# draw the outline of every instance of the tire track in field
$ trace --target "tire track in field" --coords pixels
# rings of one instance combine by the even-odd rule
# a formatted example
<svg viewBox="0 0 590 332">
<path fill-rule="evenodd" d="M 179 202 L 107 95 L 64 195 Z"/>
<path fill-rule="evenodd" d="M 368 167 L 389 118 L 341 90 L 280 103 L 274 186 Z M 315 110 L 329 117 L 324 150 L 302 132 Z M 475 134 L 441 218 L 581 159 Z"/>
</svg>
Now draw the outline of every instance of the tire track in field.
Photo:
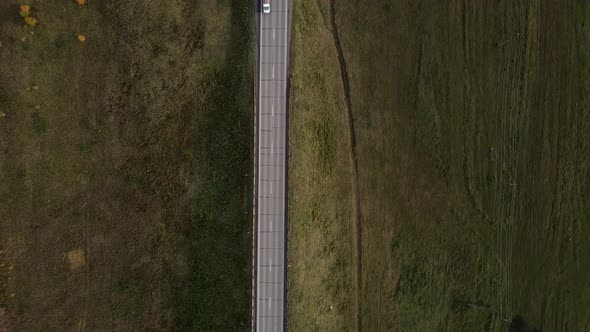
<svg viewBox="0 0 590 332">
<path fill-rule="evenodd" d="M 502 40 L 496 46 L 502 54 L 503 71 L 499 86 L 503 87 L 499 107 L 499 119 L 496 130 L 502 143 L 499 153 L 502 165 L 495 170 L 498 179 L 495 183 L 493 211 L 499 212 L 496 228 L 498 264 L 498 272 L 501 291 L 497 291 L 496 306 L 505 319 L 510 319 L 513 315 L 512 299 L 513 295 L 512 284 L 512 272 L 515 225 L 517 218 L 518 200 L 520 179 L 517 170 L 520 163 L 521 145 L 518 139 L 519 125 L 523 116 L 523 104 L 526 99 L 524 86 L 526 82 L 525 77 L 526 45 L 525 41 L 527 16 L 528 9 L 523 2 L 515 2 L 506 8 L 502 6 L 502 16 L 507 19 L 502 21 Z"/>
<path fill-rule="evenodd" d="M 331 30 L 335 46 L 337 51 L 341 77 L 346 101 L 346 111 L 349 133 L 350 156 L 352 164 L 353 178 L 353 196 L 352 200 L 353 210 L 353 220 L 355 221 L 356 241 L 356 294 L 357 330 L 360 331 L 362 326 L 361 302 L 362 270 L 362 219 L 360 199 L 360 189 L 358 169 L 358 162 L 356 144 L 356 134 L 351 101 L 350 86 L 345 58 L 344 58 L 335 19 L 335 0 L 330 0 L 330 16 Z"/>
</svg>

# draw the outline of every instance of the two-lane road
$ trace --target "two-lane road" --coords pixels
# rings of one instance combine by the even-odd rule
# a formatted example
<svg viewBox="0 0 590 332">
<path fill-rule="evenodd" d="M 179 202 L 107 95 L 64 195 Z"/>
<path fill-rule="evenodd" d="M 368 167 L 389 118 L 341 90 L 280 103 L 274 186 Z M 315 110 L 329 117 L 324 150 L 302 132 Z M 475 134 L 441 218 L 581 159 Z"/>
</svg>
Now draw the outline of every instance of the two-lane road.
<svg viewBox="0 0 590 332">
<path fill-rule="evenodd" d="M 254 301 L 255 322 L 254 327 L 256 331 L 284 331 L 286 324 L 285 316 L 286 276 L 286 229 L 287 139 L 287 91 L 290 18 L 290 0 L 272 0 L 270 14 L 259 13 L 258 46 L 257 128 L 256 193 L 256 271 Z"/>
</svg>

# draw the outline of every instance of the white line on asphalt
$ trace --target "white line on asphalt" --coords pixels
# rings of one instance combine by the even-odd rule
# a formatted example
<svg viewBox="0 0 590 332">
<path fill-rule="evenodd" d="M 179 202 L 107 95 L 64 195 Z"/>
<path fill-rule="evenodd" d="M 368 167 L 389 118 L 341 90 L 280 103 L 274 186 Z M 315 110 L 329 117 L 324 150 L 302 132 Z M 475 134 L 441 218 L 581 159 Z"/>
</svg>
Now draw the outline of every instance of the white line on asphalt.
<svg viewBox="0 0 590 332">
<path fill-rule="evenodd" d="M 272 32 L 273 30 L 273 41 L 275 38 L 275 29 L 273 28 Z"/>
<path fill-rule="evenodd" d="M 275 72 L 275 67 L 273 64 L 272 71 L 272 77 L 274 80 Z"/>
<path fill-rule="evenodd" d="M 262 112 L 260 112 L 262 105 L 262 95 L 260 90 L 262 86 L 258 81 L 258 104 L 259 112 L 258 117 L 259 115 L 258 121 L 259 125 L 262 125 Z M 260 46 L 262 45 L 262 36 L 263 34 L 262 29 L 259 29 L 259 47 L 258 51 L 259 61 L 260 62 L 258 70 L 261 71 L 262 67 L 262 50 Z M 262 150 L 261 148 L 262 142 L 258 142 L 258 157 L 259 159 Z M 256 286 L 256 299 L 260 298 L 260 287 Z M 261 247 L 261 241 L 260 236 L 257 236 L 257 248 Z M 263 328 L 263 322 L 257 322 L 255 329 L 258 330 L 258 327 Z M 257 284 L 260 284 L 260 274 L 256 273 L 256 279 Z M 262 173 L 259 176 L 258 188 L 262 188 L 260 181 Z M 254 307 L 253 309 L 256 316 L 258 313 Z M 262 27 L 262 20 L 260 20 L 260 24 Z M 259 205 L 256 209 L 260 209 Z"/>
<path fill-rule="evenodd" d="M 271 104 L 271 116 L 274 116 L 274 104 L 275 103 Z"/>
<path fill-rule="evenodd" d="M 271 155 L 274 153 L 274 145 L 271 141 L 270 151 Z M 270 187 L 270 194 L 272 197 L 273 191 L 273 185 L 271 182 Z"/>
</svg>

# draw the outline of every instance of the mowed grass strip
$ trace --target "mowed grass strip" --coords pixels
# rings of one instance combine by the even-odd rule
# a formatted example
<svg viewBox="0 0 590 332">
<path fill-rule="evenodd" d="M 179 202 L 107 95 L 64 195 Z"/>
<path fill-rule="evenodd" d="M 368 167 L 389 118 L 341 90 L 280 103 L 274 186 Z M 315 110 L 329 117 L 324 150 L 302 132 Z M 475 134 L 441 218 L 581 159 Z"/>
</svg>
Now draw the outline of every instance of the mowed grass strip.
<svg viewBox="0 0 590 332">
<path fill-rule="evenodd" d="M 39 22 L 35 27 L 27 27 L 19 15 L 19 2 L 10 0 L 0 3 L 0 196 L 0 328 L 19 330 L 248 330 L 250 325 L 251 237 L 251 155 L 252 110 L 251 3 L 238 1 L 213 2 L 201 1 L 91 1 L 82 6 L 73 1 L 31 1 L 30 12 Z"/>
<path fill-rule="evenodd" d="M 584 239 L 588 236 L 589 158 L 588 72 L 590 68 L 587 43 L 590 6 L 576 2 L 477 2 L 389 1 L 378 3 L 363 0 L 352 2 L 336 2 L 337 23 L 349 75 L 358 149 L 363 231 L 361 306 L 363 330 L 427 331 L 432 330 L 503 330 L 515 316 L 521 316 L 524 324 L 546 330 L 584 330 L 589 327 L 589 245 Z M 338 65 L 333 50 L 320 53 L 306 53 L 309 41 L 319 37 L 326 21 L 311 19 L 326 9 L 329 1 L 318 1 L 317 8 L 307 3 L 296 6 L 295 25 L 315 25 L 305 43 L 295 43 L 294 82 L 298 71 L 315 72 Z M 319 269 L 334 257 L 350 262 L 352 246 L 325 251 L 312 257 Z M 292 142 L 292 171 L 310 175 L 322 169 L 317 164 L 297 165 L 297 145 Z M 301 235 L 332 219 L 326 217 L 298 232 L 291 232 L 291 244 L 306 241 Z M 294 95 L 315 96 L 317 86 L 294 83 Z M 306 312 L 309 321 L 323 316 L 310 306 Z M 326 247 L 336 230 L 308 252 Z M 307 104 L 316 105 L 329 99 L 319 94 Z M 293 122 L 305 109 L 294 102 Z M 296 197 L 305 191 L 292 184 L 290 196 Z M 345 199 L 336 203 L 340 210 L 349 209 L 350 201 Z M 331 89 L 342 88 L 339 79 L 328 81 Z M 324 201 L 315 200 L 319 211 L 331 206 Z M 306 131 L 293 125 L 292 138 Z M 349 164 L 335 171 L 342 175 L 349 171 Z M 337 180 L 343 186 L 351 180 L 341 175 Z M 355 293 L 351 289 L 341 289 L 341 296 Z M 302 285 L 300 299 L 309 296 Z M 340 132 L 337 141 L 346 140 L 345 132 Z M 303 210 L 313 211 L 311 202 Z M 344 329 L 353 330 L 357 327 L 350 324 Z M 340 228 L 349 222 L 343 218 Z"/>
<path fill-rule="evenodd" d="M 294 1 L 293 45 L 290 117 L 289 195 L 288 292 L 288 327 L 295 331 L 343 331 L 355 324 L 355 307 L 350 305 L 355 298 L 354 288 L 353 243 L 352 196 L 349 180 L 351 175 L 344 96 L 339 85 L 340 77 L 336 51 L 333 46 L 328 17 L 322 17 L 322 10 L 315 1 Z"/>
</svg>

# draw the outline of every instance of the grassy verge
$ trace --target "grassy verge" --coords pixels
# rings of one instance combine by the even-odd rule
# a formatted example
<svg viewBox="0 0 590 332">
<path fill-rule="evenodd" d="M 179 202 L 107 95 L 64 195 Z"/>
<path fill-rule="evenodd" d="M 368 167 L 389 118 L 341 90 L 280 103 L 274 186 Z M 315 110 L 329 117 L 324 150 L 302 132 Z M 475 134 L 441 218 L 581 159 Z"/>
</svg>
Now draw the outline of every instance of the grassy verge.
<svg viewBox="0 0 590 332">
<path fill-rule="evenodd" d="M 358 152 L 362 215 L 362 264 L 360 312 L 363 330 L 501 330 L 515 315 L 521 315 L 527 324 L 549 330 L 582 330 L 588 327 L 589 284 L 588 235 L 588 159 L 590 118 L 584 110 L 589 107 L 587 75 L 590 69 L 586 44 L 589 6 L 573 2 L 532 2 L 490 3 L 411 1 L 378 3 L 366 1 L 336 2 L 335 19 L 347 65 Z M 320 112 L 306 111 L 330 101 L 305 79 L 316 71 L 329 78 L 330 68 L 338 65 L 334 47 L 314 54 L 306 36 L 295 34 L 294 97 L 309 96 L 304 105 L 295 104 L 292 113 L 292 139 L 310 140 L 305 130 L 296 126 L 307 114 L 318 117 Z M 355 247 L 339 230 L 326 233 L 314 248 L 305 236 L 327 221 L 344 230 L 351 221 L 349 214 L 334 220 L 324 215 L 290 234 L 291 248 L 307 243 L 313 251 L 325 247 L 331 237 L 340 239 L 340 246 L 306 259 L 309 266 L 329 266 L 333 260 L 356 264 L 350 253 Z M 319 17 L 328 15 L 328 1 L 320 1 L 315 7 L 296 0 L 295 27 L 312 32 L 318 38 L 327 26 Z M 349 211 L 351 199 L 315 200 L 292 202 L 292 223 L 315 210 Z M 350 164 L 339 165 L 333 187 L 291 187 L 291 197 L 350 187 Z M 307 150 L 293 143 L 291 169 L 294 174 L 313 174 L 321 168 L 296 160 Z M 290 282 L 292 294 L 290 308 L 296 308 L 312 289 Z M 304 315 L 291 316 L 291 324 L 298 324 L 297 318 L 318 319 L 317 309 L 310 306 Z M 355 307 L 350 288 L 338 289 L 335 296 L 348 300 L 346 307 Z M 344 103 L 331 102 L 329 110 L 344 117 Z M 327 89 L 343 89 L 338 77 L 326 81 Z M 325 280 L 352 280 L 355 274 L 334 274 Z M 291 275 L 311 274 L 293 261 Z M 340 144 L 348 137 L 342 128 L 335 141 Z M 339 117 L 332 125 L 343 128 Z M 343 317 L 331 316 L 334 325 Z"/>
<path fill-rule="evenodd" d="M 290 237 L 288 257 L 290 265 L 288 273 L 289 328 L 296 331 L 341 331 L 354 322 L 354 311 L 350 304 L 356 294 L 348 292 L 354 284 L 351 246 L 353 227 L 348 221 L 352 214 L 350 185 L 340 179 L 350 177 L 350 163 L 347 140 L 342 138 L 347 136 L 346 117 L 340 110 L 346 104 L 340 87 L 333 82 L 339 82 L 339 70 L 336 51 L 332 47 L 332 36 L 329 29 L 329 17 L 323 17 L 316 1 L 296 1 L 294 11 L 294 53 L 292 61 L 292 99 L 290 125 L 290 180 L 289 225 Z"/>
<path fill-rule="evenodd" d="M 16 1 L 4 1 L 0 6 L 0 112 L 0 264 L 0 326 L 21 330 L 246 330 L 250 327 L 251 167 L 251 3 L 235 1 L 212 2 L 170 1 L 162 4 L 151 1 L 92 1 L 81 7 L 73 1 L 38 1 L 30 1 L 31 13 L 40 23 L 34 27 L 24 27 Z M 82 43 L 77 35 L 86 36 Z"/>
</svg>

